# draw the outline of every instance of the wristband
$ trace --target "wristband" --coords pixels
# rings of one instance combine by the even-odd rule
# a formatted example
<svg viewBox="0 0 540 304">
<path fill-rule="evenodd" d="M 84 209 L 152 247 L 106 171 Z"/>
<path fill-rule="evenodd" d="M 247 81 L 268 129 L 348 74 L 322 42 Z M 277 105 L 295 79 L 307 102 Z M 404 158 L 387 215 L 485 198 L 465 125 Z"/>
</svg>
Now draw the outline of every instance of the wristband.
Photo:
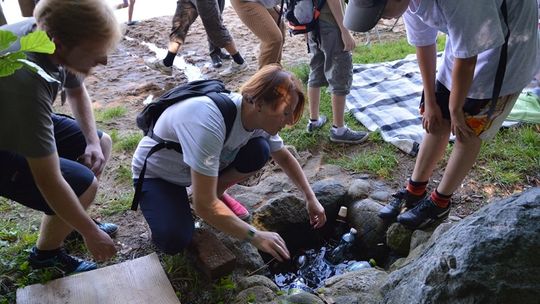
<svg viewBox="0 0 540 304">
<path fill-rule="evenodd" d="M 243 240 L 246 242 L 251 242 L 255 236 L 255 235 L 257 231 L 252 227 L 251 226 L 248 230 L 246 238 Z"/>
</svg>

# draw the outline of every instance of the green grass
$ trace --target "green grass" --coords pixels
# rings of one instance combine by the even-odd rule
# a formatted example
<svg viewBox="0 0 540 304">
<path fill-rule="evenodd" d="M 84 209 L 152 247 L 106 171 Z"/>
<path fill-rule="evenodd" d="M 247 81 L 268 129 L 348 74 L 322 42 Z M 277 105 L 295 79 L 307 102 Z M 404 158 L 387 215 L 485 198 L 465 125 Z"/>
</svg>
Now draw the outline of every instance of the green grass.
<svg viewBox="0 0 540 304">
<path fill-rule="evenodd" d="M 409 45 L 405 38 L 400 40 L 385 43 L 365 45 L 356 47 L 353 53 L 353 63 L 374 63 L 401 59 L 410 54 L 414 54 L 416 51 L 414 46 Z M 444 49 L 445 39 L 446 36 L 439 36 L 437 43 L 437 47 L 438 51 L 442 51 Z"/>
<path fill-rule="evenodd" d="M 121 213 L 130 209 L 133 198 L 133 191 L 128 192 L 124 193 L 119 196 L 109 200 L 99 208 L 101 214 L 105 216 L 109 216 Z"/>
<path fill-rule="evenodd" d="M 95 113 L 95 117 L 97 121 L 101 121 L 105 122 L 110 121 L 116 118 L 122 117 L 126 114 L 127 110 L 124 106 L 119 106 L 115 107 L 97 110 Z"/>
<path fill-rule="evenodd" d="M 131 185 L 132 183 L 132 173 L 129 164 L 121 164 L 114 170 L 115 174 L 115 181 L 121 184 L 126 185 Z"/>
<path fill-rule="evenodd" d="M 512 185 L 526 180 L 527 175 L 537 175 L 540 170 L 540 135 L 535 129 L 533 125 L 527 125 L 517 128 L 502 129 L 493 140 L 485 142 L 479 155 L 475 170 L 479 173 L 480 177 L 486 182 L 508 185 Z"/>
<path fill-rule="evenodd" d="M 336 159 L 329 159 L 327 162 L 338 165 L 343 168 L 356 172 L 370 172 L 380 177 L 387 178 L 387 179 L 392 177 L 393 171 L 396 167 L 398 163 L 397 153 L 402 153 L 395 147 L 389 143 L 384 142 L 379 132 L 375 133 L 371 133 L 369 140 L 374 144 L 374 148 L 363 150 L 359 153 L 351 155 L 343 155 Z"/>
<path fill-rule="evenodd" d="M 114 150 L 117 151 L 121 151 L 126 152 L 133 153 L 139 142 L 142 138 L 143 136 L 141 132 L 131 132 L 125 135 L 119 136 L 116 134 L 114 135 L 115 141 L 113 141 L 114 143 Z"/>
</svg>

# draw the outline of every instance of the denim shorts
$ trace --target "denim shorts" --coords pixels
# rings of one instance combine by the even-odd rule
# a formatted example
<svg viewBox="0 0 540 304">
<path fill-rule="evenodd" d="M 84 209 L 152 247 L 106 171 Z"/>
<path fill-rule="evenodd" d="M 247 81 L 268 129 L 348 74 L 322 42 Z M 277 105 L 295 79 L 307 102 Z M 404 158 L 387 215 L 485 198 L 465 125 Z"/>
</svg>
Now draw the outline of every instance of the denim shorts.
<svg viewBox="0 0 540 304">
<path fill-rule="evenodd" d="M 77 158 L 84 153 L 86 146 L 86 141 L 76 121 L 71 118 L 66 116 L 53 114 L 52 119 L 54 126 L 54 135 L 58 152 L 60 159 L 60 167 L 62 175 L 78 197 L 86 191 L 94 180 L 94 174 L 89 168 L 77 162 Z M 27 161 L 25 157 L 21 155 L 10 151 L 0 150 L 0 188 L 0 195 L 22 204 L 30 208 L 41 211 L 49 215 L 53 215 L 54 211 L 48 205 L 35 183 Z M 101 139 L 102 132 L 98 130 L 98 135 Z"/>
<path fill-rule="evenodd" d="M 326 86 L 329 93 L 336 95 L 343 96 L 349 94 L 352 83 L 353 72 L 352 71 L 352 54 L 348 51 L 344 51 L 344 45 L 341 37 L 341 33 L 338 26 L 319 19 L 319 36 L 314 32 L 308 33 L 308 42 L 310 50 L 312 54 L 310 62 L 310 72 L 308 82 L 308 87 L 321 87 Z"/>
</svg>

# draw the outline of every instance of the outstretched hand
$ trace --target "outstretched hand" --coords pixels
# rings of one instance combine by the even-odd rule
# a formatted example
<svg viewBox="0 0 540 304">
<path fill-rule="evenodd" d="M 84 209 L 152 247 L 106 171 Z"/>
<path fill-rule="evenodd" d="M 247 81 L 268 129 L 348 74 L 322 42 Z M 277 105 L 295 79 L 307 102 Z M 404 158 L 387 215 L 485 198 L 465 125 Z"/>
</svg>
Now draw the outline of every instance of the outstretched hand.
<svg viewBox="0 0 540 304">
<path fill-rule="evenodd" d="M 290 259 L 290 254 L 288 250 L 284 241 L 278 233 L 265 231 L 257 231 L 254 237 L 251 242 L 256 248 L 267 253 L 268 253 L 281 262 Z"/>
</svg>

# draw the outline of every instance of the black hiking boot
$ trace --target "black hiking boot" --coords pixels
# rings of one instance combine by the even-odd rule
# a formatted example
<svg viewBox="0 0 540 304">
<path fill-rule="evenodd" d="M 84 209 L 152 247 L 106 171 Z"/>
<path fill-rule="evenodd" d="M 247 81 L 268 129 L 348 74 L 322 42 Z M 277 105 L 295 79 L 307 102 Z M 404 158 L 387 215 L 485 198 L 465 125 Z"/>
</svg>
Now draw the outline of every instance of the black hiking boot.
<svg viewBox="0 0 540 304">
<path fill-rule="evenodd" d="M 441 222 L 448 217 L 450 208 L 450 204 L 445 208 L 438 207 L 431 199 L 430 197 L 426 197 L 419 202 L 415 207 L 401 214 L 397 217 L 397 221 L 403 225 L 410 229 L 420 229 L 430 225 L 436 222 Z"/>
<path fill-rule="evenodd" d="M 385 220 L 396 221 L 397 216 L 401 213 L 403 207 L 410 209 L 417 205 L 419 201 L 423 199 L 426 196 L 427 192 L 425 192 L 421 195 L 417 196 L 410 193 L 405 189 L 403 189 L 392 195 L 394 199 L 389 203 L 384 206 L 379 212 L 379 217 Z"/>
</svg>

